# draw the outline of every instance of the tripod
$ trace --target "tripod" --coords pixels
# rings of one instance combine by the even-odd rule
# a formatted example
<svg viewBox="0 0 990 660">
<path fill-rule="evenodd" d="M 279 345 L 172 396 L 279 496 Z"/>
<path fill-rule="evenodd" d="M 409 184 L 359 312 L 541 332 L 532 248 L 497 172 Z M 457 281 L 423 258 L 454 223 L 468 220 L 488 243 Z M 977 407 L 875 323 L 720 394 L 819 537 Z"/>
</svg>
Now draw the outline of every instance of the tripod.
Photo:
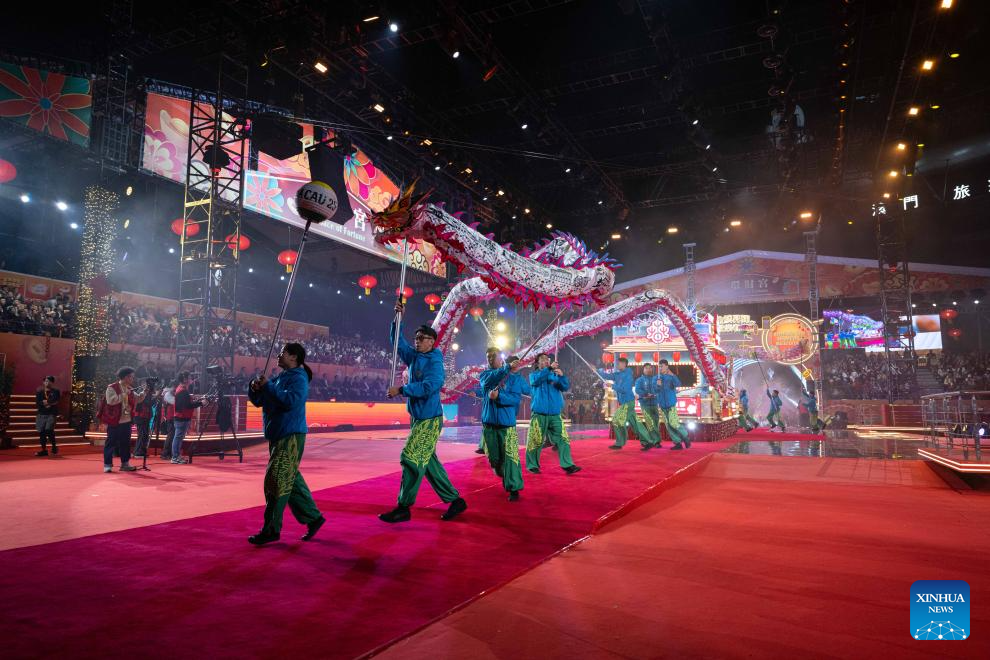
<svg viewBox="0 0 990 660">
<path fill-rule="evenodd" d="M 221 375 L 217 375 L 213 386 L 205 395 L 209 403 L 201 408 L 200 415 L 199 433 L 189 453 L 189 462 L 192 463 L 195 455 L 217 455 L 222 462 L 228 452 L 224 449 L 225 433 L 228 428 L 234 441 L 235 450 L 239 458 L 239 462 L 243 462 L 243 452 L 236 434 L 231 418 L 231 403 L 225 391 L 225 378 Z M 215 451 L 208 451 L 198 452 L 198 447 L 210 418 L 215 416 L 220 433 L 219 448 Z"/>
</svg>

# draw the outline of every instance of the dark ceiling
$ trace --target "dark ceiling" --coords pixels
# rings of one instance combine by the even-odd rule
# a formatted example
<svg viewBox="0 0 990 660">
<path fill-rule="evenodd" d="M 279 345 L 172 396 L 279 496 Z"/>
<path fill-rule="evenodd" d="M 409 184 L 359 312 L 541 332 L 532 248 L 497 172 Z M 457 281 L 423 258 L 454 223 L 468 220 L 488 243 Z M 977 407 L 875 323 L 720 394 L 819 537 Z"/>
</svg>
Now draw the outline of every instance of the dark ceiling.
<svg viewBox="0 0 990 660">
<path fill-rule="evenodd" d="M 811 209 L 823 228 L 819 250 L 829 254 L 874 257 L 869 207 L 888 186 L 878 175 L 894 167 L 912 175 L 919 142 L 930 152 L 985 140 L 990 131 L 984 63 L 990 60 L 981 31 L 988 12 L 982 3 L 962 2 L 940 11 L 940 0 L 806 0 L 801 2 L 685 0 L 430 0 L 390 3 L 230 0 L 212 3 L 175 2 L 168 4 L 112 2 L 103 15 L 66 16 L 55 28 L 29 6 L 3 29 L 5 49 L 37 51 L 89 64 L 98 74 L 109 49 L 126 55 L 136 75 L 192 86 L 211 86 L 218 48 L 248 66 L 250 98 L 290 109 L 298 115 L 347 125 L 351 136 L 401 181 L 422 175 L 453 208 L 467 210 L 505 241 L 533 241 L 546 232 L 545 224 L 577 233 L 595 248 L 604 247 L 627 265 L 620 280 L 679 266 L 682 242 L 697 241 L 699 259 L 749 248 L 802 251 L 800 210 Z M 980 222 L 982 212 L 958 218 L 958 231 L 917 243 L 914 260 L 983 263 L 972 242 L 988 237 Z M 768 133 L 772 110 L 797 106 L 804 115 Z M 940 226 L 946 214 L 926 211 L 916 231 L 919 236 Z M 912 145 L 907 156 L 892 153 L 893 143 L 903 139 Z M 905 118 L 910 104 L 924 108 L 919 119 Z M 930 74 L 919 69 L 924 56 L 937 64 Z M 937 167 L 928 173 L 928 186 L 943 176 Z M 325 75 L 314 70 L 316 60 L 329 66 Z"/>
</svg>

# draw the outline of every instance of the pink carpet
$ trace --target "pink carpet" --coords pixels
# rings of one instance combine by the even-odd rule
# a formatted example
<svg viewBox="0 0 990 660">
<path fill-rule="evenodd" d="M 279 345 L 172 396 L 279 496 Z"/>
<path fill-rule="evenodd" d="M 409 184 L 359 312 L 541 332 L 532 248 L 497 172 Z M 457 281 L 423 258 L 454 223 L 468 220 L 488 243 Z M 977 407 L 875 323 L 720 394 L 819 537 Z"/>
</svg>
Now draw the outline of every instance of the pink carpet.
<svg viewBox="0 0 990 660">
<path fill-rule="evenodd" d="M 591 532 L 598 519 L 617 510 L 647 489 L 729 443 L 697 444 L 689 451 L 640 451 L 633 445 L 620 452 L 606 449 L 606 438 L 574 443 L 575 460 L 585 471 L 568 477 L 554 465 L 555 453 L 546 450 L 544 475 L 527 475 L 521 501 L 510 504 L 483 459 L 457 461 L 447 466 L 452 479 L 468 502 L 469 510 L 456 522 L 439 521 L 443 509 L 425 483 L 412 522 L 390 527 L 374 517 L 393 506 L 399 479 L 397 473 L 319 491 L 314 495 L 330 520 L 314 542 L 296 541 L 303 529 L 288 514 L 282 542 L 261 548 L 251 547 L 244 539 L 260 527 L 261 507 L 211 515 L 2 552 L 0 625 L 5 657 L 40 657 L 70 653 L 74 657 L 290 657 L 294 655 L 354 658 L 417 629 L 476 596 L 504 583 Z M 106 506 L 128 507 L 126 499 Z"/>
</svg>

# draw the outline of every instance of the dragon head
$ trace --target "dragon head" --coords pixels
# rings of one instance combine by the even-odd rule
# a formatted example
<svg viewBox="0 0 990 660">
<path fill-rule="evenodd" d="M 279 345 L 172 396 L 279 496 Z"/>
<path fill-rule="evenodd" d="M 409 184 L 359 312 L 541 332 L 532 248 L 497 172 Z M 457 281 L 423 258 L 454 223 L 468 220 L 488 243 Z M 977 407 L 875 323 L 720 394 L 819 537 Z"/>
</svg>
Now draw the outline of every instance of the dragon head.
<svg viewBox="0 0 990 660">
<path fill-rule="evenodd" d="M 422 206 L 431 193 L 432 189 L 414 199 L 415 179 L 390 205 L 381 211 L 373 214 L 371 220 L 377 230 L 375 238 L 380 243 L 388 243 L 400 240 L 415 225 L 415 214 Z"/>
</svg>

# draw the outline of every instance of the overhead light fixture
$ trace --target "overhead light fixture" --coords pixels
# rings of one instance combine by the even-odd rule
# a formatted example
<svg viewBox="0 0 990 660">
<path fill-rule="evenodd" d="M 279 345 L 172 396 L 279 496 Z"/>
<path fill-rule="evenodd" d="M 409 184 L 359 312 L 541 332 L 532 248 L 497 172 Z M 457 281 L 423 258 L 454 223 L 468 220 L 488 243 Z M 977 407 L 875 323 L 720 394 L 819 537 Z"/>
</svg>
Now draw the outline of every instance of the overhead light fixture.
<svg viewBox="0 0 990 660">
<path fill-rule="evenodd" d="M 389 141 L 393 140 L 393 136 L 391 135 L 389 135 L 385 138 Z"/>
<path fill-rule="evenodd" d="M 128 218 L 124 220 L 123 227 L 125 229 L 129 228 L 130 223 L 130 219 Z"/>
<path fill-rule="evenodd" d="M 731 227 L 737 227 L 741 226 L 742 222 L 739 220 L 733 220 L 729 223 Z"/>
<path fill-rule="evenodd" d="M 572 168 L 568 167 L 564 169 L 565 173 L 570 173 L 572 170 Z"/>
<path fill-rule="evenodd" d="M 377 15 L 373 15 L 363 19 L 363 22 L 368 23 L 373 22 L 379 19 L 381 17 Z"/>
<path fill-rule="evenodd" d="M 383 113 L 385 110 L 384 106 L 383 106 L 379 103 L 377 103 L 372 106 L 374 110 L 375 110 L 380 113 Z"/>
<path fill-rule="evenodd" d="M 547 223 L 546 226 L 547 229 L 551 229 L 553 228 L 553 224 L 551 223 Z"/>
<path fill-rule="evenodd" d="M 917 116 L 920 112 L 920 108 L 916 106 L 911 106 L 908 111 L 908 115 L 911 116 Z"/>
<path fill-rule="evenodd" d="M 254 271 L 253 272 L 253 267 L 249 267 L 248 270 L 249 273 L 253 273 Z"/>
<path fill-rule="evenodd" d="M 805 211 L 800 213 L 800 218 L 804 219 L 808 219 L 812 217 L 813 213 L 809 211 Z"/>
<path fill-rule="evenodd" d="M 173 254 L 175 253 L 175 249 L 173 248 L 169 248 L 168 252 L 171 254 Z"/>
<path fill-rule="evenodd" d="M 520 125 L 522 130 L 526 130 L 528 127 L 528 123 L 524 123 Z"/>
<path fill-rule="evenodd" d="M 905 151 L 907 147 L 906 143 L 902 142 L 898 142 L 896 148 L 900 151 Z"/>
<path fill-rule="evenodd" d="M 934 104 L 930 105 L 930 107 L 931 109 L 936 110 L 940 108 L 940 105 L 938 104 Z"/>
<path fill-rule="evenodd" d="M 848 220 L 847 223 L 848 225 L 852 225 L 855 223 L 851 220 Z"/>
<path fill-rule="evenodd" d="M 706 150 L 710 150 L 711 146 L 711 144 L 706 144 L 705 149 Z"/>
<path fill-rule="evenodd" d="M 603 205 L 603 200 L 598 200 L 598 205 Z"/>
<path fill-rule="evenodd" d="M 424 138 L 425 139 L 421 143 L 427 146 L 431 146 L 433 144 L 431 140 L 428 138 Z"/>
<path fill-rule="evenodd" d="M 698 125 L 698 124 L 700 120 L 698 119 L 694 119 L 691 123 L 692 126 Z"/>
<path fill-rule="evenodd" d="M 460 54 L 460 52 L 459 50 L 455 50 L 452 54 L 452 58 L 455 59 L 459 58 Z"/>
<path fill-rule="evenodd" d="M 929 71 L 933 70 L 934 66 L 934 60 L 927 59 L 923 61 L 921 68 L 925 71 Z"/>
<path fill-rule="evenodd" d="M 313 283 L 309 283 L 309 288 L 311 288 L 315 285 Z"/>
<path fill-rule="evenodd" d="M 497 192 L 497 196 L 504 196 L 505 194 L 504 190 L 500 189 L 498 189 Z"/>
<path fill-rule="evenodd" d="M 621 238 L 621 234 L 615 233 L 614 233 L 610 235 L 611 240 L 620 240 Z"/>
<path fill-rule="evenodd" d="M 69 225 L 71 229 L 78 229 L 79 225 L 77 224 L 79 223 L 73 222 Z"/>
<path fill-rule="evenodd" d="M 956 52 L 952 52 L 954 53 L 950 53 L 949 56 L 952 59 L 956 59 L 960 57 L 960 53 Z"/>
<path fill-rule="evenodd" d="M 517 215 L 514 214 L 510 217 L 514 220 L 517 219 Z"/>
<path fill-rule="evenodd" d="M 718 171 L 718 167 L 717 166 L 713 166 L 711 171 L 713 172 L 713 173 Z"/>
<path fill-rule="evenodd" d="M 440 165 L 436 165 L 434 169 L 436 170 L 434 171 L 438 171 L 442 168 L 441 167 Z"/>
<path fill-rule="evenodd" d="M 679 230 L 676 226 L 671 226 L 667 228 L 667 233 L 670 234 L 677 234 Z"/>
<path fill-rule="evenodd" d="M 28 203 L 32 200 L 31 199 L 30 195 L 26 193 L 20 195 L 20 201 L 23 203 Z"/>
<path fill-rule="evenodd" d="M 885 192 L 884 194 L 883 192 L 883 198 L 886 199 L 890 199 L 891 195 L 889 192 Z"/>
<path fill-rule="evenodd" d="M 389 28 L 391 32 L 396 33 L 398 32 L 399 28 L 398 24 L 396 22 L 392 22 L 389 24 Z"/>
<path fill-rule="evenodd" d="M 285 280 L 285 276 L 283 274 L 281 277 L 280 275 L 280 280 L 283 281 Z"/>
<path fill-rule="evenodd" d="M 529 214 L 531 212 L 529 208 L 527 207 L 528 208 L 524 208 L 524 214 Z"/>
<path fill-rule="evenodd" d="M 68 209 L 68 205 L 63 201 L 57 201 L 55 205 L 60 211 L 65 211 Z"/>
<path fill-rule="evenodd" d="M 952 7 L 953 1 L 954 0 L 941 0 L 940 8 L 943 9 L 948 9 Z"/>
<path fill-rule="evenodd" d="M 488 200 L 488 196 L 484 196 L 483 199 L 483 201 L 487 201 Z"/>
<path fill-rule="evenodd" d="M 918 143 L 915 145 L 919 148 L 922 148 L 926 145 L 923 143 Z"/>
<path fill-rule="evenodd" d="M 319 61 L 318 61 L 314 64 L 314 68 L 321 73 L 325 73 L 328 71 L 328 67 L 326 65 Z"/>
<path fill-rule="evenodd" d="M 127 186 L 125 190 L 125 195 L 127 196 L 131 196 L 133 192 L 133 187 L 131 186 Z"/>
<path fill-rule="evenodd" d="M 889 177 L 891 178 L 895 178 L 898 176 L 898 172 L 895 170 L 890 170 L 888 174 Z"/>
</svg>

